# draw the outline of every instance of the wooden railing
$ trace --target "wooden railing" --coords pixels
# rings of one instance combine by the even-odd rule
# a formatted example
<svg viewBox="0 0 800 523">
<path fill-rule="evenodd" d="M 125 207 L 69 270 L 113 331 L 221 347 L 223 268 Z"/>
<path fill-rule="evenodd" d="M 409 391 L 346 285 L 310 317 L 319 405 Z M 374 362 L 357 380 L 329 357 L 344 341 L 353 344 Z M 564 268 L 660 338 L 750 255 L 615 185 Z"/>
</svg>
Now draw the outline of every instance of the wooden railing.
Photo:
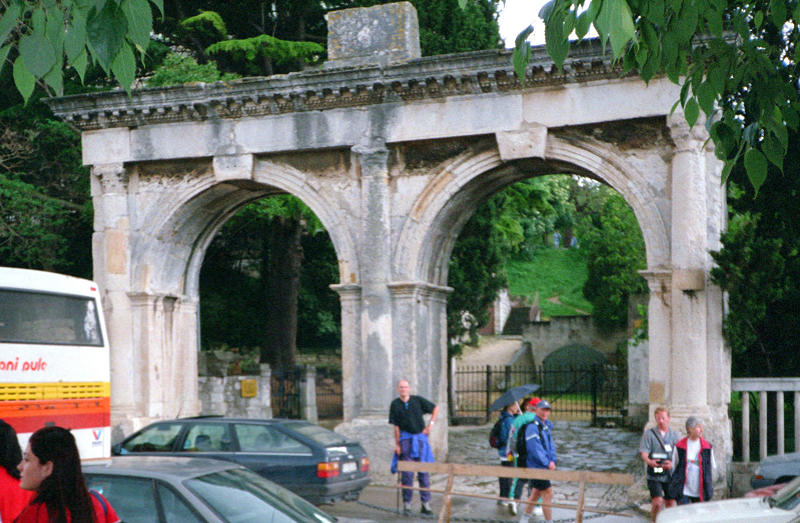
<svg viewBox="0 0 800 523">
<path fill-rule="evenodd" d="M 776 424 L 776 450 L 778 455 L 786 453 L 784 409 L 787 395 L 793 396 L 794 416 L 794 451 L 800 451 L 800 378 L 733 378 L 731 387 L 733 391 L 741 392 L 742 400 L 742 461 L 747 464 L 750 460 L 750 396 L 753 392 L 758 394 L 758 415 L 759 460 L 763 460 L 768 454 L 768 394 L 774 392 L 776 396 L 775 408 Z"/>
<path fill-rule="evenodd" d="M 398 472 L 424 472 L 447 475 L 445 490 L 441 490 L 418 487 L 407 487 L 400 484 L 400 474 L 398 474 L 398 484 L 391 488 L 421 490 L 444 495 L 443 502 L 438 521 L 442 523 L 449 522 L 451 517 L 452 497 L 457 496 L 496 500 L 509 500 L 497 496 L 453 491 L 454 476 L 505 477 L 527 479 L 541 479 L 579 483 L 578 505 L 555 503 L 548 505 L 555 508 L 575 509 L 576 513 L 576 523 L 582 523 L 584 512 L 618 515 L 630 517 L 630 514 L 615 512 L 600 507 L 586 506 L 584 498 L 586 483 L 590 483 L 631 486 L 635 480 L 632 474 L 598 472 L 583 470 L 552 470 L 445 463 L 427 463 L 411 461 L 399 461 Z M 511 500 L 518 501 L 523 506 L 527 501 Z"/>
</svg>

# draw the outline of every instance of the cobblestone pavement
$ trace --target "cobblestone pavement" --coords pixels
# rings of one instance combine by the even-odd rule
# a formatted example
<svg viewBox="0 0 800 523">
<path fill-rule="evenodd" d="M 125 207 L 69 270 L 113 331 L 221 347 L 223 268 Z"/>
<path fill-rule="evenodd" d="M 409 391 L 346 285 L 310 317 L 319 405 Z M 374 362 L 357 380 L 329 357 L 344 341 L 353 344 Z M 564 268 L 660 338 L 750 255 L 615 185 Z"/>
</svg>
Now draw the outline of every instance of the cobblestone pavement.
<svg viewBox="0 0 800 523">
<path fill-rule="evenodd" d="M 641 475 L 644 471 L 637 455 L 641 435 L 624 429 L 591 427 L 588 422 L 554 421 L 553 435 L 558 455 L 558 468 L 562 470 L 590 470 L 598 472 L 615 472 Z M 449 435 L 450 463 L 498 464 L 496 451 L 488 447 L 487 437 L 492 425 L 477 427 L 451 427 Z M 586 487 L 586 504 L 607 507 L 617 507 L 647 501 L 647 493 L 641 488 L 591 484 Z M 498 483 L 497 478 L 483 478 L 461 477 L 454 481 L 458 488 L 467 492 L 498 493 Z M 578 494 L 578 483 L 560 482 L 554 485 L 554 502 L 576 503 Z M 434 482 L 444 484 L 444 478 L 433 478 Z"/>
<path fill-rule="evenodd" d="M 649 521 L 637 507 L 650 503 L 643 479 L 643 468 L 637 456 L 640 434 L 617 428 L 594 428 L 587 422 L 554 421 L 554 434 L 559 460 L 559 469 L 628 473 L 636 475 L 639 480 L 631 487 L 590 484 L 586 485 L 585 500 L 586 506 L 597 506 L 608 509 L 622 509 L 629 517 L 608 516 L 586 513 L 583 519 L 606 523 Z M 397 491 L 371 486 L 363 493 L 359 502 L 339 503 L 324 508 L 327 512 L 339 516 L 357 517 L 375 521 L 427 521 L 420 516 L 404 517 L 391 511 L 397 507 Z M 497 453 L 487 445 L 491 423 L 483 426 L 449 427 L 449 462 L 488 465 L 498 465 Z M 511 521 L 511 516 L 497 506 L 494 500 L 454 497 L 452 521 Z M 461 476 L 454 479 L 453 491 L 490 495 L 498 494 L 498 478 Z M 569 482 L 555 482 L 554 487 L 554 502 L 576 505 L 579 485 Z M 554 519 L 561 522 L 574 520 L 574 510 L 554 509 Z M 446 476 L 432 475 L 432 489 L 445 489 Z M 438 514 L 442 496 L 434 495 L 432 501 L 434 512 Z"/>
</svg>

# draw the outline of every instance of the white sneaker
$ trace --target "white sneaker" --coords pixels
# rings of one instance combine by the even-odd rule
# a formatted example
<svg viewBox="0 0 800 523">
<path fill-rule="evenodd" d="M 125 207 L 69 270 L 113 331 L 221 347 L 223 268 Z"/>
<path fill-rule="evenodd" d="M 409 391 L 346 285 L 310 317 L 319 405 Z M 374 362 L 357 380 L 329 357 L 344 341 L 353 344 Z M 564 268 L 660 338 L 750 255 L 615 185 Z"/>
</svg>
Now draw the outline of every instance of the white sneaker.
<svg viewBox="0 0 800 523">
<path fill-rule="evenodd" d="M 517 503 L 515 502 L 510 502 L 508 506 L 509 507 L 509 511 L 511 515 L 517 515 L 518 511 Z"/>
<path fill-rule="evenodd" d="M 537 516 L 543 516 L 543 509 L 542 507 L 537 505 L 537 506 L 534 507 L 533 514 Z"/>
</svg>

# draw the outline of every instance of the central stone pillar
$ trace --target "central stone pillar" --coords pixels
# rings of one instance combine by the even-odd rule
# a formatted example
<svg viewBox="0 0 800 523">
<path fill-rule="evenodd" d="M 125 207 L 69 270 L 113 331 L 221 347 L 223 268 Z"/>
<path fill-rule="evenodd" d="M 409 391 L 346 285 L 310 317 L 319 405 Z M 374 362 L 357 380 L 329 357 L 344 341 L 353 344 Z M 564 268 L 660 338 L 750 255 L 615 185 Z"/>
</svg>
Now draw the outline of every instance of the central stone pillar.
<svg viewBox="0 0 800 523">
<path fill-rule="evenodd" d="M 710 281 L 709 272 L 713 263 L 709 250 L 719 247 L 718 239 L 724 225 L 713 209 L 724 204 L 724 193 L 719 183 L 719 161 L 714 158 L 712 152 L 704 148 L 708 136 L 701 121 L 690 129 L 682 113 L 676 113 L 667 120 L 675 147 L 671 168 L 672 184 L 671 280 L 670 287 L 671 327 L 671 377 L 667 398 L 675 428 L 685 434 L 684 422 L 688 416 L 697 415 L 705 421 L 705 438 L 714 445 L 717 468 L 716 481 L 725 479 L 730 435 L 730 424 L 727 413 L 728 399 L 718 392 L 729 389 L 729 373 L 727 384 L 720 379 L 726 374 L 716 367 L 728 360 L 721 334 L 722 295 Z M 658 358 L 651 349 L 651 358 Z"/>
</svg>

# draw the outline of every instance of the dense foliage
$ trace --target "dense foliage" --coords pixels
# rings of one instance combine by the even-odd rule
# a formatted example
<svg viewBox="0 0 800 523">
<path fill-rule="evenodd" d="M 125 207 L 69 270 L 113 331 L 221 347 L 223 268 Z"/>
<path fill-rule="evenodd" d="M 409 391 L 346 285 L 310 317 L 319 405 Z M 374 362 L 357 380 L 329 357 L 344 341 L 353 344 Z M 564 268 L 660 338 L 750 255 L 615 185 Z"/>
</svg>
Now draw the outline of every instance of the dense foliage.
<svg viewBox="0 0 800 523">
<path fill-rule="evenodd" d="M 800 208 L 795 203 L 800 194 L 800 150 L 797 133 L 792 133 L 783 177 L 777 172 L 770 173 L 755 199 L 753 187 L 745 183 L 732 185 L 729 191 L 729 203 L 735 214 L 729 224 L 729 231 L 722 236 L 723 249 L 713 255 L 719 267 L 712 271 L 713 280 L 727 291 L 729 312 L 725 320 L 724 332 L 733 353 L 732 372 L 734 376 L 800 376 L 800 359 L 798 355 L 798 341 L 800 337 L 800 322 L 796 321 L 800 298 Z M 744 176 L 740 171 L 732 176 Z"/>
<path fill-rule="evenodd" d="M 797 58 L 800 53 L 800 3 L 783 0 L 762 0 L 747 2 L 724 0 L 689 0 L 667 1 L 636 0 L 552 0 L 539 12 L 546 24 L 546 44 L 549 54 L 560 68 L 569 53 L 571 34 L 583 39 L 593 25 L 603 42 L 610 44 L 613 57 L 622 60 L 626 70 L 637 70 L 645 82 L 661 73 L 682 87 L 679 102 L 690 125 L 697 123 L 701 109 L 706 116 L 706 125 L 715 144 L 715 154 L 726 163 L 722 178 L 726 179 L 734 165 L 741 161 L 750 183 L 757 192 L 766 179 L 768 163 L 782 171 L 789 144 L 787 130 L 797 130 L 800 123 L 800 99 L 797 88 L 800 75 Z M 515 61 L 519 75 L 523 73 L 530 51 L 522 38 L 518 40 Z"/>
</svg>

